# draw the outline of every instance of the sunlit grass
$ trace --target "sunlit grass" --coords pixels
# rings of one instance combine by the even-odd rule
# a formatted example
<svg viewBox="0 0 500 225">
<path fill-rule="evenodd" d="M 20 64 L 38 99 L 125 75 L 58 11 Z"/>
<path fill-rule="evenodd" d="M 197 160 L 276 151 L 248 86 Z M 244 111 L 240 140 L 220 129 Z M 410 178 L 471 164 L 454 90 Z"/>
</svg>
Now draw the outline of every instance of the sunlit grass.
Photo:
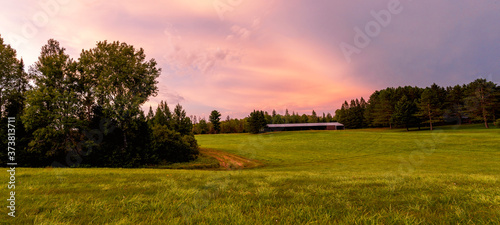
<svg viewBox="0 0 500 225">
<path fill-rule="evenodd" d="M 16 196 L 17 218 L 7 218 L 5 206 L 2 221 L 23 224 L 243 224 L 445 224 L 500 224 L 500 129 L 483 129 L 477 128 L 457 129 L 452 128 L 434 131 L 371 130 L 320 131 L 286 132 L 257 135 L 239 134 L 197 136 L 200 147 L 221 150 L 265 163 L 264 167 L 228 171 L 200 170 L 92 168 L 88 169 L 18 168 Z M 200 159 L 197 164 L 215 163 L 209 159 Z M 7 173 L 2 173 L 3 180 L 7 180 Z"/>
</svg>

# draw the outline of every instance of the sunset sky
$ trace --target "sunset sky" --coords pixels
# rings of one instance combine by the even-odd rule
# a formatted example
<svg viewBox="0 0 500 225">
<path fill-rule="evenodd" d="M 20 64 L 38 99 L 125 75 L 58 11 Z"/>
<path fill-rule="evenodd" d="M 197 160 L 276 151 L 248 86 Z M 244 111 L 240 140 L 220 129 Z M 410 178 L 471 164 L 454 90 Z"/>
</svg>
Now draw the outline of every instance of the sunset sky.
<svg viewBox="0 0 500 225">
<path fill-rule="evenodd" d="M 78 59 L 81 50 L 95 47 L 97 41 L 119 41 L 144 48 L 148 58 L 155 58 L 162 71 L 159 81 L 159 96 L 150 99 L 143 108 L 155 107 L 162 100 L 166 100 L 171 107 L 180 102 L 189 114 L 207 118 L 212 109 L 220 110 L 223 118 L 227 116 L 241 118 L 247 116 L 254 108 L 283 113 L 287 107 L 291 111 L 310 114 L 312 110 L 333 114 L 343 101 L 361 97 L 367 99 L 374 90 L 395 86 L 429 86 L 433 83 L 443 86 L 468 83 L 480 77 L 500 83 L 500 0 L 479 1 L 447 0 L 440 1 L 420 0 L 333 1 L 329 0 L 302 1 L 296 0 L 167 0 L 163 1 L 93 0 L 23 0 L 3 2 L 0 11 L 0 34 L 6 43 L 16 49 L 27 65 L 31 65 L 37 60 L 42 46 L 51 38 L 58 40 L 72 58 Z"/>
</svg>

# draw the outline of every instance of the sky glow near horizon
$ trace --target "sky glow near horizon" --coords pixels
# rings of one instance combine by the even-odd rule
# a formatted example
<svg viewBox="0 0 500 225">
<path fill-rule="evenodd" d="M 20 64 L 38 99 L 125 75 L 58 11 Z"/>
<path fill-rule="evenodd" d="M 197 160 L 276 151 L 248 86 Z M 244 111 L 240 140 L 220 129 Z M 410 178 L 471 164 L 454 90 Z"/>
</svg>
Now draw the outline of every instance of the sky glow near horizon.
<svg viewBox="0 0 500 225">
<path fill-rule="evenodd" d="M 314 110 L 319 114 L 335 111 L 346 100 L 363 97 L 367 100 L 374 90 L 407 85 L 425 87 L 434 83 L 445 86 L 468 83 L 480 77 L 499 83 L 500 64 L 500 1 L 470 1 L 390 0 L 364 1 L 356 0 L 347 2 L 320 0 L 316 1 L 282 0 L 261 1 L 239 0 L 153 1 L 145 0 L 138 3 L 134 1 L 72 0 L 29 0 L 18 2 L 7 2 L 0 10 L 0 34 L 5 42 L 17 50 L 18 58 L 22 57 L 28 67 L 36 61 L 42 46 L 51 38 L 58 40 L 72 58 L 77 60 L 82 49 L 92 49 L 99 40 L 118 41 L 144 48 L 147 58 L 155 58 L 163 72 L 159 78 L 158 96 L 150 98 L 142 109 L 154 108 L 162 100 L 166 100 L 171 109 L 179 102 L 189 114 L 207 118 L 212 109 L 220 110 L 223 118 L 243 118 L 255 109 L 277 112 L 283 114 L 285 110 L 309 114 Z"/>
</svg>

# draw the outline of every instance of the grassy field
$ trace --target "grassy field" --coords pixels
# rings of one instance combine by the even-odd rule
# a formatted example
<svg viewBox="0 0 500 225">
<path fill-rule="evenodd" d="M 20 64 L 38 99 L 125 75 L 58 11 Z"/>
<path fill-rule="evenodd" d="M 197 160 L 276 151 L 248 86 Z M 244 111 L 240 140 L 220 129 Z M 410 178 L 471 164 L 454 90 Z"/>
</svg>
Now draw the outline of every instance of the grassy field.
<svg viewBox="0 0 500 225">
<path fill-rule="evenodd" d="M 7 218 L 7 209 L 3 207 L 2 222 L 24 224 L 264 224 L 473 224 L 500 224 L 500 129 L 483 129 L 478 126 L 462 127 L 446 127 L 433 131 L 412 131 L 377 129 L 334 131 L 307 131 L 272 133 L 256 135 L 242 134 L 212 135 L 200 135 L 196 137 L 203 151 L 203 157 L 193 163 L 173 165 L 173 168 L 207 168 L 203 170 L 155 169 L 122 169 L 96 168 L 88 169 L 18 168 L 16 179 L 19 183 L 16 190 L 17 218 Z M 8 181 L 7 173 L 3 172 L 1 180 Z M 8 198 L 5 186 L 2 193 Z M 217 169 L 217 160 L 222 168 Z"/>
</svg>

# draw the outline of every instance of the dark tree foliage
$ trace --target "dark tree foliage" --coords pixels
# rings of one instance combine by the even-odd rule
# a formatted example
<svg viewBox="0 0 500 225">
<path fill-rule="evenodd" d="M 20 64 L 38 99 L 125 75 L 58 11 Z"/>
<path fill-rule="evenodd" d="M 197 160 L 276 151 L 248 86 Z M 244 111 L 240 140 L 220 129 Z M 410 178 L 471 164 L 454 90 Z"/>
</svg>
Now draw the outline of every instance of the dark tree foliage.
<svg viewBox="0 0 500 225">
<path fill-rule="evenodd" d="M 213 129 L 215 133 L 219 133 L 221 128 L 220 129 L 220 124 L 221 114 L 217 110 L 213 110 L 210 115 L 209 118 L 209 120 L 213 126 Z"/>
<path fill-rule="evenodd" d="M 466 113 L 465 106 L 465 93 L 466 87 L 465 85 L 463 86 L 457 85 L 455 86 L 446 88 L 446 94 L 447 92 L 445 106 L 446 111 L 445 111 L 449 116 L 454 117 L 457 122 L 458 125 L 462 124 L 463 117 L 464 117 Z"/>
<path fill-rule="evenodd" d="M 310 123 L 318 123 L 319 121 L 319 119 L 315 111 L 313 109 L 311 116 L 309 117 L 307 122 Z"/>
<path fill-rule="evenodd" d="M 392 116 L 392 120 L 394 124 L 399 125 L 403 125 L 407 130 L 408 131 L 410 126 L 414 125 L 418 125 L 419 121 L 417 117 L 415 115 L 418 111 L 417 105 L 416 105 L 415 101 L 412 101 L 405 96 L 407 95 L 403 95 L 403 97 L 396 103 L 395 110 L 394 114 Z"/>
<path fill-rule="evenodd" d="M 335 119 L 339 122 L 343 124 L 347 128 L 361 128 L 365 126 L 364 116 L 367 104 L 363 98 L 360 100 L 357 99 L 353 100 L 352 99 L 350 105 L 346 100 L 340 109 L 336 110 L 335 115 Z"/>
<path fill-rule="evenodd" d="M 16 57 L 16 51 L 9 45 L 5 45 L 0 35 L 0 123 L 1 121 L 0 136 L 2 146 L 7 146 L 8 136 L 8 117 L 15 117 L 15 123 L 9 123 L 15 126 L 16 148 L 16 152 L 15 159 L 19 164 L 23 165 L 28 161 L 32 160 L 25 150 L 27 145 L 31 138 L 31 134 L 27 133 L 22 123 L 21 118 L 24 111 L 25 95 L 30 87 L 28 83 L 29 78 L 28 74 L 24 71 L 24 64 L 22 59 L 18 60 Z M 0 163 L 4 165 L 8 161 L 7 149 L 0 152 Z"/>
<path fill-rule="evenodd" d="M 205 119 L 200 119 L 199 123 L 195 125 L 195 131 L 196 129 L 195 133 L 198 134 L 208 134 L 209 132 L 209 126 Z"/>
<path fill-rule="evenodd" d="M 397 97 L 395 95 L 395 89 L 393 88 L 388 88 L 380 92 L 377 104 L 374 105 L 374 124 L 386 126 L 387 124 L 391 129 L 392 127 L 391 118 L 394 111 L 396 101 Z"/>
<path fill-rule="evenodd" d="M 420 98 L 421 93 L 422 89 L 417 87 L 405 86 L 406 87 L 390 88 L 384 89 L 379 91 L 375 91 L 370 97 L 368 101 L 364 115 L 365 125 L 372 127 L 387 126 L 392 128 L 393 125 L 400 126 L 405 124 L 398 123 L 401 121 L 395 121 L 394 113 L 396 113 L 396 105 L 404 95 L 409 102 L 417 103 Z M 411 117 L 412 125 L 420 125 L 419 119 L 415 114 Z M 416 108 L 416 105 L 411 104 L 409 105 Z"/>
<path fill-rule="evenodd" d="M 180 162 L 192 160 L 196 158 L 198 154 L 198 146 L 192 131 L 193 126 L 189 117 L 186 117 L 186 112 L 183 110 L 181 105 L 177 104 L 173 113 L 169 109 L 168 105 L 162 101 L 158 107 L 156 113 L 150 122 L 149 127 L 152 131 L 152 151 L 154 156 L 156 157 L 157 163 L 176 162 Z"/>
<path fill-rule="evenodd" d="M 265 111 L 264 114 L 264 116 L 266 124 L 271 124 L 272 122 L 272 116 L 267 113 L 269 112 Z"/>
<path fill-rule="evenodd" d="M 496 86 L 494 93 L 495 93 L 495 103 L 493 107 L 493 111 L 494 111 L 493 115 L 496 126 L 500 126 L 498 123 L 500 119 L 500 86 Z"/>
<path fill-rule="evenodd" d="M 330 113 L 324 114 L 321 117 L 317 115 L 315 111 L 310 115 L 303 114 L 301 116 L 297 113 L 293 112 L 290 115 L 287 108 L 284 115 L 278 114 L 274 109 L 271 114 L 270 114 L 262 110 L 265 123 L 262 124 L 265 124 L 301 123 L 324 122 L 334 122 L 336 121 Z M 243 133 L 250 132 L 249 123 L 250 116 L 242 119 L 230 118 L 227 115 L 226 120 L 220 122 L 220 126 L 221 128 L 220 133 Z M 193 133 L 198 134 L 215 133 L 211 122 L 207 123 L 205 119 L 202 119 L 193 125 Z"/>
<path fill-rule="evenodd" d="M 116 42 L 111 43 L 105 42 L 98 42 L 96 47 L 90 50 L 86 50 L 82 51 L 79 61 L 79 68 L 83 82 L 81 86 L 84 105 L 88 106 L 97 104 L 101 106 L 105 116 L 115 121 L 120 129 L 124 131 L 128 130 L 133 124 L 129 124 L 140 116 L 140 106 L 147 101 L 150 96 L 155 96 L 158 90 L 156 78 L 160 75 L 161 69 L 156 68 L 157 62 L 153 59 L 146 61 L 146 57 L 143 49 L 136 49 L 131 45 L 124 43 Z M 127 151 L 128 143 L 127 132 L 123 132 L 122 142 L 120 145 L 123 151 Z"/>
<path fill-rule="evenodd" d="M 267 125 L 264 113 L 263 111 L 258 111 L 254 110 L 250 115 L 247 120 L 248 124 L 248 131 L 253 134 L 257 134 L 258 133 Z"/>
<path fill-rule="evenodd" d="M 177 131 L 182 135 L 188 135 L 192 133 L 193 126 L 190 118 L 186 116 L 186 112 L 185 111 L 180 104 L 177 104 L 172 115 L 172 128 Z"/>
<path fill-rule="evenodd" d="M 179 162 L 195 159 L 198 154 L 198 146 L 192 132 L 193 128 L 192 122 L 180 105 L 171 112 L 166 103 L 161 102 L 156 113 L 150 108 L 147 117 L 140 109 L 141 105 L 157 92 L 156 79 L 160 73 L 153 59 L 146 61 L 144 51 L 127 44 L 118 42 L 99 42 L 96 48 L 82 51 L 78 62 L 71 59 L 57 41 L 52 39 L 43 46 L 38 60 L 30 69 L 29 75 L 25 72 L 22 60 L 17 60 L 15 51 L 5 44 L 0 36 L 0 73 L 1 87 L 0 98 L 1 120 L 3 124 L 7 124 L 7 117 L 16 116 L 16 153 L 19 159 L 18 163 L 24 166 L 94 166 L 117 167 L 137 167 L 162 163 Z M 2 127 L 1 132 L 2 142 L 7 139 L 7 131 Z M 7 159 L 2 151 L 0 163 Z M 29 82 L 30 78 L 34 86 L 30 87 Z"/>
<path fill-rule="evenodd" d="M 418 115 L 425 121 L 423 122 L 428 122 L 431 130 L 433 130 L 433 123 L 441 122 L 443 119 L 443 111 L 445 102 L 444 101 L 446 97 L 446 93 L 445 89 L 434 84 L 430 87 L 426 88 L 422 93 L 419 103 L 418 102 L 419 111 Z"/>
<path fill-rule="evenodd" d="M 467 85 L 466 90 L 466 95 L 465 99 L 466 105 L 467 110 L 471 116 L 475 119 L 480 120 L 485 124 L 485 128 L 489 128 L 488 121 L 494 121 L 495 117 L 495 110 L 498 110 L 498 94 L 498 88 L 495 83 L 486 81 L 485 79 L 478 79 Z"/>
<path fill-rule="evenodd" d="M 35 64 L 30 70 L 30 74 L 34 78 L 35 88 L 27 92 L 26 97 L 26 107 L 22 116 L 23 123 L 28 132 L 32 133 L 33 137 L 28 146 L 27 151 L 47 160 L 54 158 L 60 159 L 70 152 L 76 149 L 78 143 L 82 140 L 83 136 L 80 131 L 84 128 L 84 123 L 77 118 L 81 113 L 81 109 L 77 92 L 77 84 L 78 78 L 76 72 L 76 63 L 65 53 L 65 49 L 59 45 L 57 41 L 50 39 L 46 45 L 42 47 L 41 54 Z"/>
<path fill-rule="evenodd" d="M 221 124 L 221 133 L 243 133 L 247 132 L 246 129 L 246 119 L 228 119 L 230 120 L 222 121 Z"/>
</svg>

